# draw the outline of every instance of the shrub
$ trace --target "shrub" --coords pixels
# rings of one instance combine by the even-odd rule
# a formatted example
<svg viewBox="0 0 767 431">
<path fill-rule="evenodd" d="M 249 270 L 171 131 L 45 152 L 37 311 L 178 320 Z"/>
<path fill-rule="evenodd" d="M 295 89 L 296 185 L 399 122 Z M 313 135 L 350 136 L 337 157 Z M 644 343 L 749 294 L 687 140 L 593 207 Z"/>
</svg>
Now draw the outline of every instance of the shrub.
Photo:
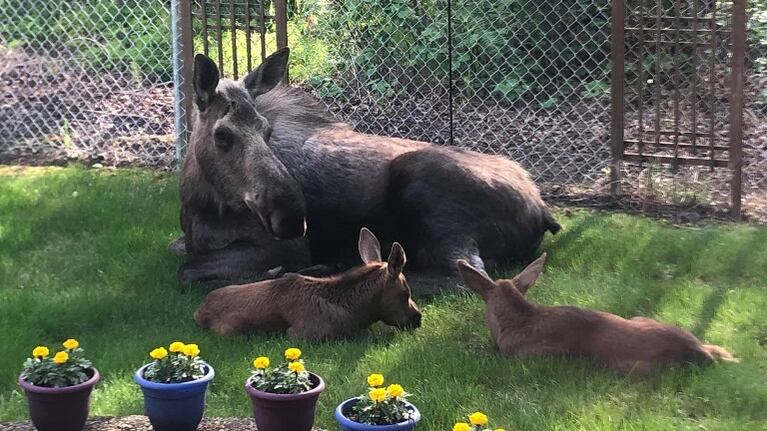
<svg viewBox="0 0 767 431">
<path fill-rule="evenodd" d="M 172 76 L 170 24 L 169 3 L 152 0 L 128 0 L 117 2 L 110 0 L 97 0 L 85 2 L 50 0 L 6 0 L 3 6 L 15 19 L 4 23 L 2 34 L 13 46 L 34 48 L 55 56 L 62 52 L 71 52 L 87 68 L 96 72 L 111 71 L 115 70 L 142 74 L 154 80 L 170 80 Z"/>
<path fill-rule="evenodd" d="M 609 2 L 599 3 L 592 0 L 541 2 L 529 0 L 480 0 L 472 2 L 453 2 L 453 68 L 457 86 L 466 96 L 490 94 L 512 102 L 522 98 L 547 98 L 551 95 L 572 93 L 580 90 L 579 83 L 606 80 L 609 66 Z M 365 85 L 375 93 L 406 90 L 409 84 L 444 82 L 448 72 L 447 50 L 446 5 L 445 1 L 427 0 L 415 2 L 407 0 L 340 0 L 333 3 L 319 21 L 323 24 L 323 36 L 332 42 L 333 58 L 348 59 L 341 67 L 362 76 Z M 425 69 L 429 76 L 422 76 Z"/>
</svg>

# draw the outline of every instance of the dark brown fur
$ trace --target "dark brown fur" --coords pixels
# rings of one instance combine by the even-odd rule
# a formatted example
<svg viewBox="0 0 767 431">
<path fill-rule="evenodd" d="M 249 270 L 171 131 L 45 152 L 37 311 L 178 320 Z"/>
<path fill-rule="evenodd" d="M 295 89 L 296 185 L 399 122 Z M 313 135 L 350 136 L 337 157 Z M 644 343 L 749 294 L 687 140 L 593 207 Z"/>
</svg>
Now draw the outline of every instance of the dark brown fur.
<svg viewBox="0 0 767 431">
<path fill-rule="evenodd" d="M 512 279 L 492 281 L 484 274 L 471 267 L 466 261 L 459 261 L 458 267 L 466 285 L 482 296 L 486 303 L 486 321 L 493 338 L 505 356 L 530 356 L 551 355 L 578 356 L 592 359 L 622 374 L 650 374 L 667 365 L 688 363 L 707 365 L 717 360 L 738 362 L 729 352 L 718 346 L 703 344 L 689 331 L 644 317 L 635 317 L 628 320 L 613 314 L 600 311 L 567 306 L 553 307 L 540 306 L 527 300 L 525 294 L 541 273 L 545 260 L 545 254 Z"/>
<path fill-rule="evenodd" d="M 254 91 L 248 86 L 258 80 L 251 75 L 264 76 L 282 73 L 287 51 L 278 51 L 276 60 L 267 61 L 240 84 L 222 79 L 217 88 L 203 93 L 224 106 L 224 101 L 246 94 L 252 95 L 259 130 L 267 130 L 264 141 L 273 155 L 249 161 L 253 154 L 262 154 L 264 149 L 259 138 L 237 141 L 254 149 L 240 152 L 246 161 L 216 160 L 216 146 L 211 143 L 211 129 L 216 130 L 220 123 L 201 120 L 195 130 L 190 153 L 181 174 L 182 221 L 192 259 L 182 270 L 182 279 L 192 280 L 206 273 L 200 266 L 204 266 L 207 252 L 238 240 L 258 242 L 258 229 L 252 225 L 264 222 L 266 231 L 283 233 L 279 238 L 290 238 L 289 233 L 301 233 L 297 225 L 304 207 L 308 224 L 308 243 L 295 243 L 297 249 L 308 245 L 313 263 L 351 265 L 355 257 L 350 253 L 360 227 L 369 226 L 379 234 L 386 245 L 398 240 L 413 252 L 413 266 L 418 270 L 449 275 L 455 273 L 455 260 L 464 258 L 483 271 L 485 264 L 527 260 L 532 257 L 546 232 L 556 233 L 559 228 L 540 197 L 538 189 L 524 169 L 506 158 L 435 146 L 425 142 L 359 133 L 346 124 L 335 121 L 323 106 L 303 90 L 280 85 L 268 91 Z M 289 206 L 284 198 L 247 203 L 246 195 L 259 186 L 268 191 L 274 189 L 277 196 L 291 196 L 298 204 Z M 219 220 L 209 223 L 199 213 L 220 213 Z M 270 269 L 268 264 L 255 265 L 261 270 Z M 214 272 L 207 275 L 214 279 L 221 275 Z M 268 73 L 270 64 L 279 72 Z M 259 135 L 252 131 L 245 134 L 250 137 Z"/>
<path fill-rule="evenodd" d="M 399 244 L 394 244 L 387 262 L 381 262 L 380 244 L 371 232 L 363 228 L 360 233 L 358 250 L 365 264 L 333 277 L 320 278 L 291 274 L 281 278 L 250 284 L 224 287 L 211 292 L 195 313 L 195 319 L 200 326 L 210 329 L 219 334 L 228 336 L 252 332 L 285 332 L 292 337 L 311 339 L 322 339 L 352 336 L 364 330 L 377 321 L 402 328 L 414 328 L 420 326 L 421 315 L 410 295 L 410 289 L 402 271 L 406 260 L 404 251 Z"/>
</svg>

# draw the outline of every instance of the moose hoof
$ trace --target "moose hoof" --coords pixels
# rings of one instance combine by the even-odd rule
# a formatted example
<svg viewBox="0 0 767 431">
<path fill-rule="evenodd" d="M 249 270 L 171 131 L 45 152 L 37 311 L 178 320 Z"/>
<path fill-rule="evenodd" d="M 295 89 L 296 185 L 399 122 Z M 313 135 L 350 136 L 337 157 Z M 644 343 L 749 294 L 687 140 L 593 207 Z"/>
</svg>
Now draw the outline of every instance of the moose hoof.
<svg viewBox="0 0 767 431">
<path fill-rule="evenodd" d="M 285 271 L 283 267 L 279 266 L 266 271 L 265 271 L 263 275 L 263 279 L 271 279 L 276 278 L 282 275 Z"/>
<path fill-rule="evenodd" d="M 186 248 L 185 236 L 184 238 L 183 236 L 173 241 L 169 244 L 168 249 L 172 254 L 183 256 L 188 254 Z"/>
</svg>

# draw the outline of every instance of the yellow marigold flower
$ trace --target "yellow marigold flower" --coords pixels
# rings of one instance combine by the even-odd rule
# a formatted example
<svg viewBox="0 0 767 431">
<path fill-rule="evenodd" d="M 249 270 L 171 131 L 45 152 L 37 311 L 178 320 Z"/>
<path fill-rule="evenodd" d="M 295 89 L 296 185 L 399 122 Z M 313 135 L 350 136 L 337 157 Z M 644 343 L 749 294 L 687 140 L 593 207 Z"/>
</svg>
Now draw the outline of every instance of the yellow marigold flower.
<svg viewBox="0 0 767 431">
<path fill-rule="evenodd" d="M 499 428 L 497 429 L 493 430 L 495 431 L 506 431 L 505 429 Z"/>
<path fill-rule="evenodd" d="M 370 398 L 377 403 L 379 403 L 385 401 L 387 397 L 387 392 L 385 389 L 381 388 L 375 388 L 370 390 L 369 395 Z"/>
<path fill-rule="evenodd" d="M 200 350 L 197 344 L 186 344 L 183 349 L 183 353 L 187 356 L 192 357 L 198 356 L 200 352 Z"/>
<path fill-rule="evenodd" d="M 372 374 L 368 376 L 367 381 L 370 387 L 377 387 L 383 385 L 384 381 L 384 376 L 380 374 Z"/>
<path fill-rule="evenodd" d="M 285 358 L 290 361 L 294 361 L 300 359 L 302 352 L 297 348 L 288 348 L 285 352 Z"/>
<path fill-rule="evenodd" d="M 185 345 L 184 343 L 179 341 L 175 341 L 169 345 L 169 351 L 175 353 L 181 353 L 184 351 Z"/>
<path fill-rule="evenodd" d="M 305 365 L 300 362 L 291 362 L 288 366 L 289 370 L 294 371 L 292 372 L 299 373 L 305 371 Z"/>
<path fill-rule="evenodd" d="M 79 343 L 76 339 L 70 338 L 63 342 L 63 347 L 69 350 L 71 350 L 75 349 L 79 347 Z"/>
<path fill-rule="evenodd" d="M 159 360 L 165 358 L 168 354 L 167 350 L 163 347 L 158 347 L 151 351 L 149 355 L 154 359 Z"/>
<path fill-rule="evenodd" d="M 391 384 L 393 385 L 389 385 L 387 389 L 387 393 L 392 397 L 399 397 L 403 395 L 405 391 L 404 390 L 402 386 L 398 384 Z"/>
<path fill-rule="evenodd" d="M 488 422 L 488 417 L 483 413 L 479 412 L 475 412 L 469 416 L 470 423 L 473 425 L 486 425 Z"/>
<path fill-rule="evenodd" d="M 471 427 L 468 423 L 462 422 L 460 422 L 455 424 L 452 430 L 453 431 L 471 431 Z"/>
<path fill-rule="evenodd" d="M 50 353 L 48 348 L 44 346 L 38 346 L 34 348 L 32 353 L 33 357 L 46 358 Z"/>
<path fill-rule="evenodd" d="M 257 357 L 253 362 L 253 367 L 257 369 L 265 369 L 270 365 L 270 361 L 268 357 Z"/>
<path fill-rule="evenodd" d="M 55 354 L 53 361 L 57 364 L 63 364 L 67 362 L 69 358 L 69 356 L 67 352 L 63 351 L 60 351 Z"/>
</svg>

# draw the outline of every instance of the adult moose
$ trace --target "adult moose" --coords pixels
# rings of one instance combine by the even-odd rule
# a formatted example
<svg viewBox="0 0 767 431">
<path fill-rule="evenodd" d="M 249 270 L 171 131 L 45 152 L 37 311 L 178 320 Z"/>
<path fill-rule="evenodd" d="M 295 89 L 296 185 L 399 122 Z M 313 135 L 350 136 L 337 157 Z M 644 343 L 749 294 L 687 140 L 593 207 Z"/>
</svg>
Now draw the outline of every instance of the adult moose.
<svg viewBox="0 0 767 431">
<path fill-rule="evenodd" d="M 243 280 L 278 266 L 293 271 L 311 263 L 350 266 L 356 263 L 355 244 L 361 226 L 370 226 L 387 246 L 396 240 L 413 253 L 411 261 L 415 269 L 429 273 L 455 274 L 455 261 L 463 258 L 482 271 L 488 263 L 528 260 L 537 249 L 546 230 L 555 234 L 560 228 L 549 213 L 528 173 L 513 160 L 411 140 L 357 133 L 348 125 L 335 120 L 318 101 L 301 89 L 280 85 L 287 66 L 289 52 L 287 48 L 275 52 L 240 82 L 220 78 L 216 63 L 201 54 L 195 58 L 194 85 L 198 115 L 180 177 L 181 222 L 185 235 L 185 247 L 190 257 L 180 270 L 181 280 Z"/>
</svg>

